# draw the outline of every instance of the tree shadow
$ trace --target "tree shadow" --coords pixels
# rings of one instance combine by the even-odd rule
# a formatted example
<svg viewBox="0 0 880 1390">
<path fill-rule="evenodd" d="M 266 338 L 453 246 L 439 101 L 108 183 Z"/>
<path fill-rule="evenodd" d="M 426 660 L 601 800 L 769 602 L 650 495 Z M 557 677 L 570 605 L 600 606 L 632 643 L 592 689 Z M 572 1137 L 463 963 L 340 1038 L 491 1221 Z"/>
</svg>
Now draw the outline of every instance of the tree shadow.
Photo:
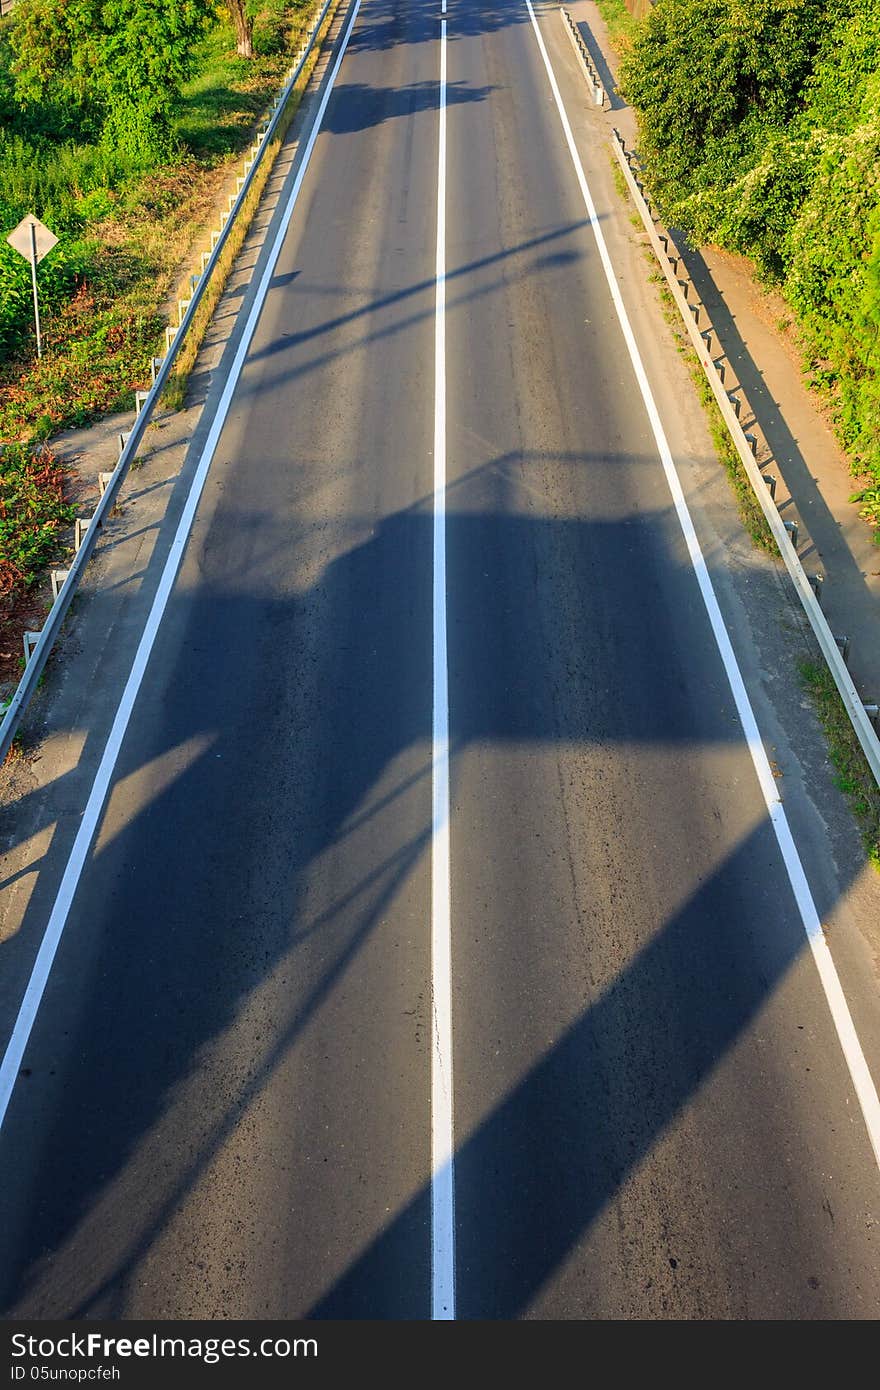
<svg viewBox="0 0 880 1390">
<path fill-rule="evenodd" d="M 37 1020 L 31 1052 L 45 1057 L 48 1037 L 66 1037 L 52 1070 L 21 1080 L 1 1137 L 10 1174 L 10 1143 L 36 1156 L 32 1167 L 0 1190 L 3 1308 L 18 1315 L 84 1316 L 123 1310 L 127 1285 L 182 1203 L 361 954 L 409 875 L 426 873 L 430 842 L 431 514 L 420 506 L 387 517 L 367 540 L 343 550 L 303 592 L 289 592 L 290 527 L 261 511 L 240 523 L 230 551 L 228 522 L 216 518 L 203 542 L 199 597 L 169 610 L 150 669 L 173 671 L 174 706 L 157 704 L 148 674 L 115 781 L 130 788 L 126 805 L 110 802 Z M 657 936 L 458 1153 L 464 1315 L 516 1316 L 731 1046 L 805 946 L 781 867 L 763 881 L 756 911 L 753 863 L 779 861 L 765 820 Z M 698 599 L 692 575 L 671 557 L 674 517 L 654 514 L 603 522 L 452 510 L 449 515 L 453 791 L 458 758 L 471 746 L 688 749 L 740 745 L 736 719 L 694 686 L 687 640 Z M 426 1188 L 312 1310 L 315 1316 L 421 1316 L 425 1313 Z M 234 1084 L 219 1075 L 214 1049 L 237 1028 L 246 1057 Z M 262 988 L 283 974 L 284 984 L 253 1038 L 245 1021 Z M 124 1224 L 103 1225 L 104 1194 L 124 1190 Z M 567 609 L 549 650 L 540 614 Z M 660 590 L 648 626 L 639 617 L 645 586 Z M 566 603 L 561 572 L 582 598 L 575 609 Z M 530 595 L 511 624 L 510 594 Z M 259 728 L 242 727 L 242 710 L 259 711 Z M 652 695 L 642 699 L 632 651 Z"/>
<path fill-rule="evenodd" d="M 333 134 L 349 134 L 382 125 L 386 121 L 401 117 L 410 117 L 423 111 L 436 111 L 438 102 L 438 87 L 436 81 L 427 80 L 402 86 L 381 87 L 371 83 L 337 83 L 321 129 Z M 486 101 L 491 91 L 490 87 L 471 88 L 462 82 L 452 82 L 447 85 L 447 104 L 453 105 Z"/>
<path fill-rule="evenodd" d="M 610 109 L 614 111 L 628 108 L 627 104 L 618 92 L 616 75 L 611 71 L 603 51 L 592 32 L 588 22 L 578 22 L 576 26 L 590 53 L 594 65 L 598 73 L 609 100 Z"/>
<path fill-rule="evenodd" d="M 29 1057 L 0 1139 L 7 1179 L 0 1187 L 1 1305 L 21 1316 L 121 1314 L 146 1258 L 291 1054 L 306 1048 L 310 1023 L 350 978 L 408 883 L 418 876 L 426 950 L 430 832 L 432 521 L 428 501 L 383 518 L 352 542 L 332 541 L 306 583 L 295 569 L 291 519 L 309 484 L 292 478 L 279 510 L 222 506 L 197 537 L 198 593 L 172 598 L 114 779 L 127 799 L 111 796 L 35 1026 Z M 516 1316 L 695 1094 L 790 968 L 804 942 L 769 827 L 762 821 L 594 1001 L 525 1076 L 458 1151 L 464 1315 Z M 502 456 L 449 489 L 450 665 L 453 791 L 462 757 L 473 748 L 621 749 L 684 759 L 692 750 L 723 749 L 740 759 L 743 784 L 753 775 L 715 654 L 694 675 L 693 624 L 703 623 L 702 652 L 715 651 L 671 508 L 592 518 L 513 514 L 494 504 L 467 510 L 467 484 L 493 472 L 558 464 L 558 455 Z M 425 1186 L 363 1254 L 340 1267 L 312 1315 L 424 1316 L 427 1310 L 428 1190 Z M 281 384 L 343 354 L 333 329 L 433 290 L 429 279 L 308 327 L 271 346 Z M 570 262 L 566 226 L 475 264 L 503 263 L 527 249 L 521 269 Z M 472 33 L 527 19 L 526 9 L 495 5 L 455 15 Z M 575 471 L 638 473 L 639 459 L 579 452 L 562 460 Z M 434 313 L 414 302 L 409 316 L 365 332 L 360 348 Z M 386 45 L 385 25 L 360 25 L 351 46 Z M 325 351 L 303 363 L 285 351 L 329 337 Z M 260 468 L 292 477 L 291 458 L 259 458 Z M 428 1057 L 414 1048 L 412 1064 L 429 1096 Z M 352 1089 L 341 1098 L 355 1116 L 369 1100 Z M 36 907 L 25 916 L 23 939 L 43 926 Z M 650 817 L 676 818 L 677 804 L 648 807 Z M 436 32 L 436 6 L 424 4 L 420 13 Z M 321 1039 L 334 1058 L 346 1039 Z M 14 1158 L 34 1155 L 27 1172 Z"/>
<path fill-rule="evenodd" d="M 458 1318 L 516 1319 L 527 1312 L 532 1301 L 757 1016 L 805 947 L 803 932 L 791 912 L 781 909 L 756 926 L 743 886 L 755 861 L 774 857 L 774 833 L 766 820 L 729 857 L 555 1044 L 455 1152 Z M 310 1318 L 355 1319 L 375 1317 L 376 1285 L 430 1229 L 430 1188 L 426 1186 L 308 1313 Z M 584 1274 L 582 1316 L 603 1282 L 603 1270 L 593 1267 Z M 409 1316 L 425 1316 L 425 1299 Z"/>
<path fill-rule="evenodd" d="M 832 580 L 823 588 L 822 603 L 834 631 L 846 632 L 852 639 L 852 654 L 848 660 L 854 678 L 867 695 L 874 695 L 877 667 L 874 656 L 878 626 L 877 602 L 842 532 L 841 523 L 830 510 L 779 405 L 774 400 L 763 375 L 745 343 L 734 318 L 701 253 L 690 246 L 678 232 L 675 238 L 700 300 L 704 305 L 724 354 L 743 390 L 769 448 L 772 464 L 780 472 L 791 495 L 791 504 L 799 511 L 808 527 L 814 548 Z M 801 549 L 801 560 L 807 559 L 811 552 Z M 859 625 L 857 615 L 864 615 Z"/>
<path fill-rule="evenodd" d="M 448 40 L 453 43 L 460 38 L 487 35 L 512 26 L 530 22 L 525 5 L 495 3 L 475 5 L 451 4 L 446 15 L 442 17 L 440 0 L 414 0 L 410 4 L 398 0 L 384 0 L 384 3 L 371 3 L 361 11 L 358 23 L 349 42 L 349 51 L 353 53 L 385 51 L 398 48 L 402 45 L 423 42 L 438 38 L 440 18 L 446 17 Z"/>
</svg>

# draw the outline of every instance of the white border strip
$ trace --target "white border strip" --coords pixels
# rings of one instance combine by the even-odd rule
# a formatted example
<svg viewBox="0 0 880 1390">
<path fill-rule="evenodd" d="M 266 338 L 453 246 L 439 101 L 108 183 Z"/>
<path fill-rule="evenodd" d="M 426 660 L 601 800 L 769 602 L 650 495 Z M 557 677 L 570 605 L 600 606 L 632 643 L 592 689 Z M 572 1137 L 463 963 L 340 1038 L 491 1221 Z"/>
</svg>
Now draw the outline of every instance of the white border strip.
<svg viewBox="0 0 880 1390">
<path fill-rule="evenodd" d="M 455 1265 L 452 1024 L 451 1019 L 451 916 L 449 794 L 449 718 L 446 575 L 446 336 L 445 332 L 446 192 L 447 21 L 440 21 L 439 136 L 436 258 L 433 543 L 432 840 L 431 921 L 433 1038 L 431 1080 L 431 1300 L 433 1321 L 455 1318 Z"/>
<path fill-rule="evenodd" d="M 210 466 L 258 321 L 332 91 L 362 0 L 354 0 L 352 13 L 314 121 L 276 236 L 270 251 L 181 516 L 100 763 L 0 1069 L 0 1127 L 3 1123 L 58 947 L 109 790 L 116 763 L 164 613 L 180 567 Z"/>
<path fill-rule="evenodd" d="M 880 1101 L 862 1050 L 783 806 L 780 800 L 744 682 L 721 612 L 622 297 L 567 115 L 531 0 L 525 2 L 557 107 L 565 137 L 611 295 L 659 453 L 692 564 L 739 715 L 748 747 L 806 934 L 863 1115 L 876 1161 L 880 1166 Z"/>
</svg>

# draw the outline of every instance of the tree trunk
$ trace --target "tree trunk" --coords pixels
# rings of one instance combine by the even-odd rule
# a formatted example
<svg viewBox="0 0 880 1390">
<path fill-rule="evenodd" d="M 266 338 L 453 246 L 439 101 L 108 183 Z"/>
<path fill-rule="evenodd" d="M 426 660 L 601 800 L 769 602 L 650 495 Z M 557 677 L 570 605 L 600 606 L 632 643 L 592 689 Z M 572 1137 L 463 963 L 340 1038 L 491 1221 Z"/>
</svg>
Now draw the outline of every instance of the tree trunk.
<svg viewBox="0 0 880 1390">
<path fill-rule="evenodd" d="M 246 0 L 227 0 L 227 6 L 234 28 L 236 36 L 236 50 L 238 55 L 247 58 L 254 57 L 253 42 L 253 18 L 246 13 Z"/>
</svg>

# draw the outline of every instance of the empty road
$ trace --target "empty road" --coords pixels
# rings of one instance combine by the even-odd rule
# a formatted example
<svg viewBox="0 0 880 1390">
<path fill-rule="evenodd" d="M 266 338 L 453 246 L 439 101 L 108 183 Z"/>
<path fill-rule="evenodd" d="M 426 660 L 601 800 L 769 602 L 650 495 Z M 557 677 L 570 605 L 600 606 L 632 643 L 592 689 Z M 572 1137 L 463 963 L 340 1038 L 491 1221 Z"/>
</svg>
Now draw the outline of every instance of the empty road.
<svg viewBox="0 0 880 1390">
<path fill-rule="evenodd" d="M 56 899 L 64 930 L 28 1034 L 0 1135 L 0 1284 L 6 1317 L 845 1318 L 880 1316 L 880 1177 L 845 1041 L 848 1015 L 832 1009 L 809 943 L 812 874 L 831 874 L 792 838 L 762 741 L 749 725 L 750 634 L 723 621 L 673 472 L 685 403 L 669 387 L 632 270 L 642 262 L 612 177 L 606 127 L 589 102 L 556 10 L 519 0 L 366 0 L 338 15 L 313 148 L 304 133 L 280 214 L 242 314 L 241 360 L 208 401 L 216 419 L 189 539 L 145 656 L 83 864 Z"/>
</svg>

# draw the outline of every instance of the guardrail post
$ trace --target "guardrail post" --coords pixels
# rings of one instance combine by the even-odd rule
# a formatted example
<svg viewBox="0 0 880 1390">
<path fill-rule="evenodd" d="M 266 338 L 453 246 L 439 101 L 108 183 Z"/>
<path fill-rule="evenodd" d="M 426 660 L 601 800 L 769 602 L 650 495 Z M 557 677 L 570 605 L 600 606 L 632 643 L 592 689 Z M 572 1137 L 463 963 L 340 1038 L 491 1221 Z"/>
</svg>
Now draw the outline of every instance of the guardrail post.
<svg viewBox="0 0 880 1390">
<path fill-rule="evenodd" d="M 111 506 L 106 484 L 117 473 L 98 474 L 102 496 L 93 515 L 89 518 L 77 517 L 73 523 L 73 543 L 77 556 L 68 570 L 49 571 L 55 599 L 42 633 L 26 633 L 22 640 L 28 669 L 22 675 L 13 698 L 0 706 L 3 724 L 0 740 L 5 753 L 11 745 L 20 718 L 37 686 L 40 672 L 61 628 L 73 590 L 85 571 L 88 552 L 96 539 L 98 530 Z M 301 45 L 298 63 L 290 70 L 289 78 L 274 104 L 275 115 L 262 117 L 263 127 L 252 144 L 250 158 L 244 167 L 251 177 L 237 180 L 239 189 L 252 186 L 256 163 L 264 155 L 267 138 L 278 126 L 285 101 L 302 72 L 307 54 L 315 43 L 329 8 L 327 0 Z M 152 386 L 166 383 L 172 364 L 170 359 L 179 331 L 168 324 L 165 329 L 165 354 L 150 358 L 150 375 Z M 193 292 L 186 306 L 204 292 L 206 275 L 229 218 L 229 213 L 222 215 L 220 228 L 210 234 L 210 250 L 201 253 L 201 275 L 189 277 Z M 135 439 L 140 442 L 151 406 L 140 405 L 145 393 L 135 393 L 135 419 L 132 429 Z M 131 437 L 125 433 L 120 440 L 122 447 Z"/>
<path fill-rule="evenodd" d="M 57 600 L 60 590 L 70 573 L 69 569 L 53 569 L 49 572 L 53 598 L 53 603 Z"/>
<path fill-rule="evenodd" d="M 98 474 L 99 493 L 102 497 L 113 476 L 113 471 L 103 471 Z"/>
<path fill-rule="evenodd" d="M 847 667 L 849 648 L 848 639 L 833 635 L 818 600 L 812 601 L 815 590 L 807 597 L 810 580 L 803 568 L 797 548 L 799 541 L 799 522 L 783 520 L 776 497 L 775 478 L 759 469 L 750 443 L 740 422 L 741 410 L 750 411 L 748 398 L 739 399 L 737 393 L 745 390 L 736 380 L 730 390 L 725 390 L 718 377 L 710 371 L 700 332 L 688 314 L 683 282 L 678 277 L 678 259 L 670 257 L 660 239 L 660 231 L 651 218 L 633 173 L 634 163 L 619 134 L 615 129 L 616 153 L 627 186 L 680 312 L 692 345 L 697 351 L 713 393 L 717 398 L 739 456 L 780 549 L 781 558 L 796 587 L 804 609 L 876 783 L 880 787 L 880 745 L 875 724 L 866 714 L 864 700 L 857 691 Z M 762 482 L 768 488 L 769 496 L 765 497 L 758 485 Z M 790 548 L 782 544 L 786 537 Z"/>
<path fill-rule="evenodd" d="M 824 577 L 820 572 L 809 576 L 809 581 L 817 600 L 821 606 L 824 581 Z"/>
</svg>

